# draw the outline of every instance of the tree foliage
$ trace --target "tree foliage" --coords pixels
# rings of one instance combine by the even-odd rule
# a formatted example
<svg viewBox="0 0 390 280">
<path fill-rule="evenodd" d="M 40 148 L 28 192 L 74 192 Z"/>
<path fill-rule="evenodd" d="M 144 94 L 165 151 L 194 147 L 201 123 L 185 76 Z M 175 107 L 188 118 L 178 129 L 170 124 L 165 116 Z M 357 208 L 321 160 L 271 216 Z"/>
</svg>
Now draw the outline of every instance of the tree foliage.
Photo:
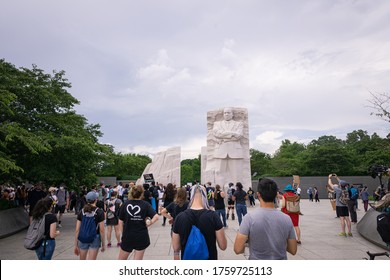
<svg viewBox="0 0 390 280">
<path fill-rule="evenodd" d="M 146 167 L 151 161 L 150 157 L 145 155 L 140 155 L 131 153 L 127 154 L 117 153 L 112 153 L 106 160 L 103 165 L 99 174 L 101 176 L 112 176 L 117 177 L 118 180 L 135 180 L 141 177 L 143 172 Z"/>
<path fill-rule="evenodd" d="M 72 87 L 65 77 L 65 71 L 60 71 L 47 74 L 42 70 L 33 65 L 32 69 L 22 68 L 18 69 L 13 65 L 0 59 L 0 172 L 2 181 L 42 181 L 48 184 L 58 184 L 63 182 L 71 186 L 83 184 L 89 184 L 96 181 L 96 174 L 99 170 L 99 164 L 113 148 L 98 143 L 98 138 L 102 135 L 99 125 L 88 123 L 85 117 L 76 113 L 73 107 L 80 102 L 67 91 Z"/>
<path fill-rule="evenodd" d="M 201 171 L 200 156 L 199 154 L 198 158 L 190 159 L 183 160 L 181 163 L 181 184 L 184 185 L 190 182 L 194 182 L 196 180 L 200 180 L 201 176 Z"/>
</svg>

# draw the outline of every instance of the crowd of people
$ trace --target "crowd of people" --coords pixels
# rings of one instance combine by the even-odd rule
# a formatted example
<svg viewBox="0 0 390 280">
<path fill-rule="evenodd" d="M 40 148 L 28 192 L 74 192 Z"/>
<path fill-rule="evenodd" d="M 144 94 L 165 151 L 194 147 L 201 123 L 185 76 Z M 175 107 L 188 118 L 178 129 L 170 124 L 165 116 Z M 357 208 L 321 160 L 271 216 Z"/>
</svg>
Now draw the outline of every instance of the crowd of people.
<svg viewBox="0 0 390 280">
<path fill-rule="evenodd" d="M 174 253 L 174 259 L 185 259 L 186 244 L 195 225 L 204 237 L 208 250 L 207 259 L 218 259 L 217 245 L 223 251 L 227 246 L 225 230 L 228 226 L 229 217 L 234 220 L 236 214 L 239 226 L 234 245 L 234 252 L 241 255 L 247 246 L 249 250 L 249 259 L 287 259 L 287 251 L 294 256 L 301 241 L 301 231 L 299 225 L 300 211 L 293 211 L 287 206 L 292 197 L 300 197 L 300 185 L 287 185 L 282 191 L 271 179 L 260 179 L 256 192 L 250 188 L 246 191 L 240 182 L 223 187 L 209 183 L 202 185 L 196 182 L 191 186 L 176 187 L 172 184 L 163 185 L 156 183 L 137 185 L 130 183 L 125 185 L 107 186 L 102 182 L 90 189 L 82 188 L 80 192 L 68 191 L 65 185 L 51 186 L 47 189 L 40 182 L 26 192 L 22 205 L 28 205 L 30 219 L 45 219 L 45 238 L 36 250 L 38 259 L 51 259 L 55 248 L 55 239 L 60 233 L 62 215 L 67 211 L 74 211 L 76 216 L 74 253 L 81 259 L 96 260 L 99 253 L 116 244 L 119 249 L 118 259 L 126 260 L 133 251 L 134 259 L 141 260 L 150 243 L 149 228 L 162 217 L 162 226 L 171 225 L 172 248 Z M 346 204 L 342 204 L 340 199 L 345 189 L 350 187 L 346 181 L 341 180 L 334 174 L 330 174 L 327 190 L 336 196 L 336 214 L 340 219 L 341 229 L 340 236 L 352 236 L 351 224 L 357 220 L 355 203 L 351 198 Z M 84 226 L 87 220 L 93 220 L 93 239 L 85 239 Z M 362 198 L 365 210 L 368 199 L 367 187 L 358 194 Z M 256 198 L 261 206 L 248 213 L 247 208 L 256 206 Z"/>
</svg>

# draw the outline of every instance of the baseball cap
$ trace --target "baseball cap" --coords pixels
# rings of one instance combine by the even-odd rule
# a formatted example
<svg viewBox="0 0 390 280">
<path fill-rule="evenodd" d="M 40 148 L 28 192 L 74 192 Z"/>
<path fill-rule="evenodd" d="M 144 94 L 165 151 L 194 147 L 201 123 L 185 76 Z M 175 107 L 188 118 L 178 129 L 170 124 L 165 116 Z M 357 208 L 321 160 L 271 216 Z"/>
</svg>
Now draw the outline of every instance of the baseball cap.
<svg viewBox="0 0 390 280">
<path fill-rule="evenodd" d="M 95 201 L 98 197 L 98 193 L 94 191 L 90 191 L 92 192 L 88 192 L 86 196 L 86 198 L 87 202 L 91 202 Z"/>
</svg>

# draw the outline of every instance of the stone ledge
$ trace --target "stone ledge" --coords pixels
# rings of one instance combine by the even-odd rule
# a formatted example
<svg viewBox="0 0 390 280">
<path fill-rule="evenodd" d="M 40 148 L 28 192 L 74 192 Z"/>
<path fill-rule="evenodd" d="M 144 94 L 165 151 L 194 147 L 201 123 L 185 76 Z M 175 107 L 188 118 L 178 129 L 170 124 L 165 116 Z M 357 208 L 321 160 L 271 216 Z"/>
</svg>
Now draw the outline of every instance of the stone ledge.
<svg viewBox="0 0 390 280">
<path fill-rule="evenodd" d="M 22 230 L 27 228 L 29 225 L 29 216 L 26 210 L 22 207 L 16 207 L 18 208 L 13 208 L 5 210 L 0 211 L 0 238 L 3 238 L 9 236 Z"/>
<path fill-rule="evenodd" d="M 379 234 L 377 230 L 377 222 L 376 217 L 382 213 L 375 210 L 376 209 L 370 208 L 365 214 L 362 218 L 357 225 L 357 229 L 359 233 L 360 234 L 366 239 L 375 244 L 385 249 L 390 251 L 390 250 L 383 241 Z"/>
</svg>

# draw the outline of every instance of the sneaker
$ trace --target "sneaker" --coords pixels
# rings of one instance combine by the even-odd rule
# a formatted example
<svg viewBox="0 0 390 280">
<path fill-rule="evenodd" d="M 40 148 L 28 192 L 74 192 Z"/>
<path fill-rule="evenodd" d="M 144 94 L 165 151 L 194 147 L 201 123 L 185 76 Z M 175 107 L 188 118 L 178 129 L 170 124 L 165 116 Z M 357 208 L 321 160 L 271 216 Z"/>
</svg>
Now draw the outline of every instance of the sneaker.
<svg viewBox="0 0 390 280">
<path fill-rule="evenodd" d="M 342 232 L 338 234 L 338 236 L 342 236 L 347 237 L 347 234 Z"/>
<path fill-rule="evenodd" d="M 117 247 L 120 247 L 121 246 L 121 242 L 118 242 L 117 245 Z"/>
<path fill-rule="evenodd" d="M 349 238 L 350 237 L 353 237 L 353 234 L 352 233 L 348 233 Z"/>
<path fill-rule="evenodd" d="M 110 241 L 107 245 L 107 247 L 111 247 L 111 243 Z"/>
</svg>

